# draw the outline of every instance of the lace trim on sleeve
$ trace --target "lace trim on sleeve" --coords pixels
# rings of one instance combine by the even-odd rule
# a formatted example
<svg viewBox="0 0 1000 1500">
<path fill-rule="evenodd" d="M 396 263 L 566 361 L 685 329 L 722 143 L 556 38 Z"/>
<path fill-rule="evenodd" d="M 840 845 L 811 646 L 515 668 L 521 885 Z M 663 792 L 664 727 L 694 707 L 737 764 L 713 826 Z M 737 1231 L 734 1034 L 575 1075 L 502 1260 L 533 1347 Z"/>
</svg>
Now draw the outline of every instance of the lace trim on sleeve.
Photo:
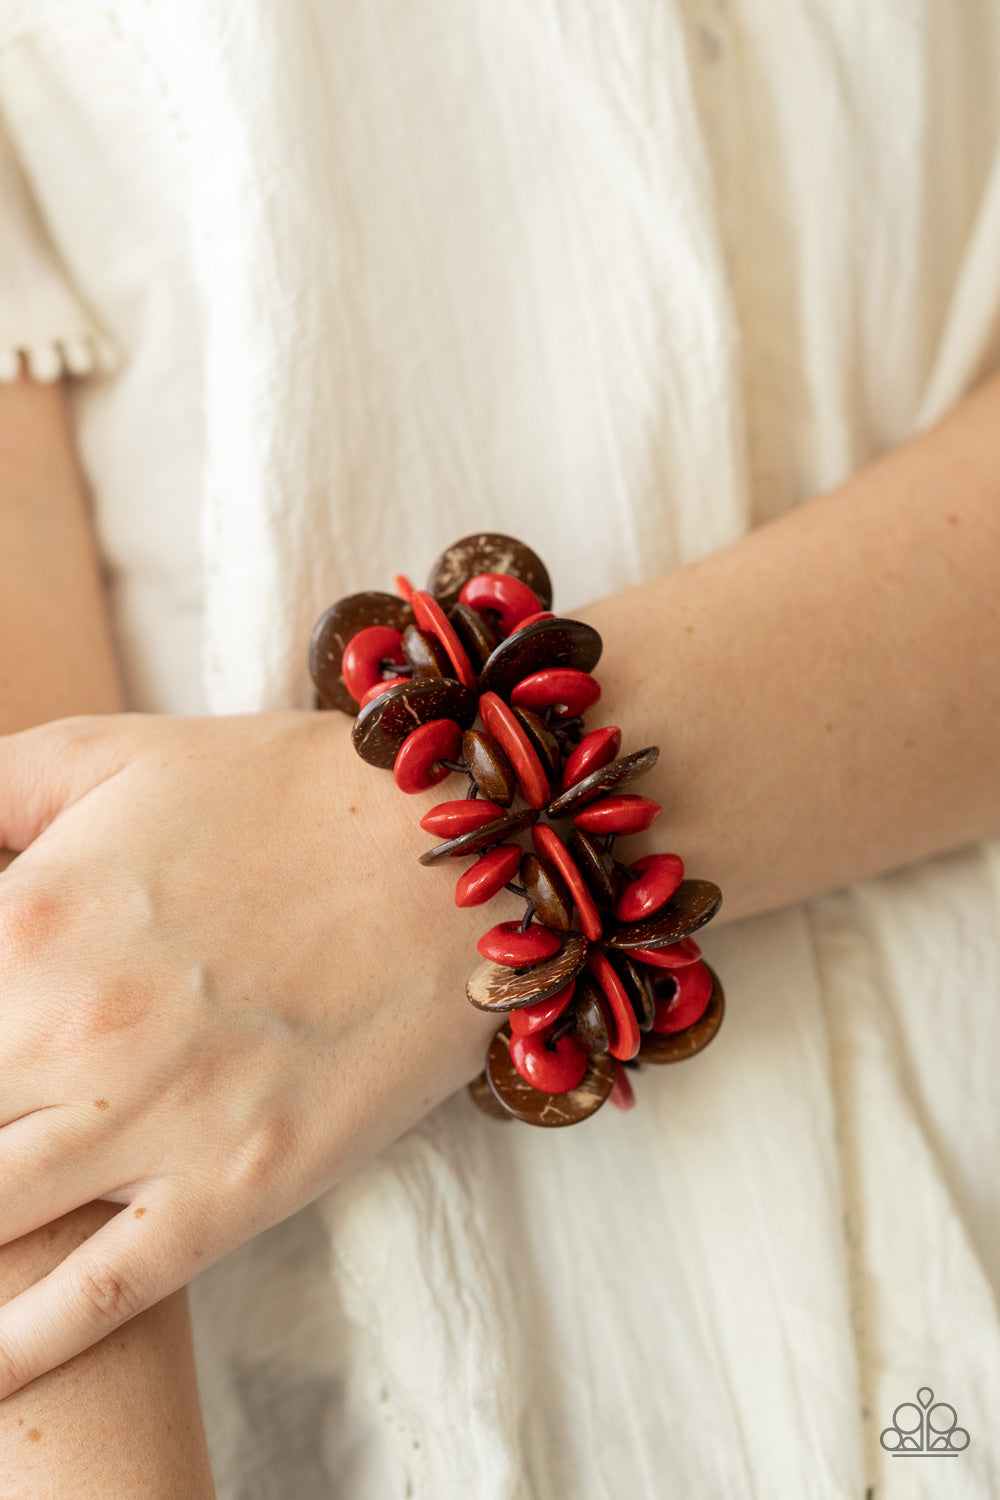
<svg viewBox="0 0 1000 1500">
<path fill-rule="evenodd" d="M 27 372 L 36 381 L 50 382 L 69 376 L 88 376 L 112 371 L 118 362 L 115 349 L 108 339 L 96 335 L 80 334 L 62 338 L 56 337 L 0 346 L 0 383 L 11 383 Z"/>
</svg>

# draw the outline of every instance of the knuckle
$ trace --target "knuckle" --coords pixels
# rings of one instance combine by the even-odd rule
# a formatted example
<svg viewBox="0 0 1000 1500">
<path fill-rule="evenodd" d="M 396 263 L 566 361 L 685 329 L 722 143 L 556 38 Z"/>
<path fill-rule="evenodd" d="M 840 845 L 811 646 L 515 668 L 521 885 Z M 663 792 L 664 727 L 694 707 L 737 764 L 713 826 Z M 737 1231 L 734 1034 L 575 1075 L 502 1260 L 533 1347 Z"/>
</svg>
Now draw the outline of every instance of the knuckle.
<svg viewBox="0 0 1000 1500">
<path fill-rule="evenodd" d="M 33 959 L 48 945 L 61 921 L 61 902 L 53 896 L 38 892 L 30 894 L 19 894 L 9 899 L 0 906 L 0 955 L 9 962 L 16 963 Z"/>
<path fill-rule="evenodd" d="M 0 1389 L 7 1393 L 11 1393 L 25 1384 L 29 1377 L 16 1353 L 6 1344 L 0 1341 Z"/>
<path fill-rule="evenodd" d="M 89 1325 L 100 1331 L 112 1328 L 143 1310 L 146 1304 L 140 1285 L 134 1277 L 103 1264 L 86 1263 L 78 1270 L 76 1291 Z"/>
</svg>

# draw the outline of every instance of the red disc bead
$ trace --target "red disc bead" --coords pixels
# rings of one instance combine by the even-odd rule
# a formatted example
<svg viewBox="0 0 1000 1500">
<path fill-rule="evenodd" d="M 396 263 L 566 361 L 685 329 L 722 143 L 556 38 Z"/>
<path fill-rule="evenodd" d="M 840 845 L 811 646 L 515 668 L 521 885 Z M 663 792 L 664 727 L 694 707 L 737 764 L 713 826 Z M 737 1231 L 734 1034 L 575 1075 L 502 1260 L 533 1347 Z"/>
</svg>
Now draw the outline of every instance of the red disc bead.
<svg viewBox="0 0 1000 1500">
<path fill-rule="evenodd" d="M 628 1061 L 638 1053 L 641 1038 L 635 1011 L 621 981 L 604 953 L 592 949 L 587 956 L 587 965 L 606 999 L 614 1021 L 614 1035 L 609 1040 L 609 1051 L 611 1056 L 621 1061 Z"/>
<path fill-rule="evenodd" d="M 649 966 L 674 970 L 698 962 L 702 956 L 702 950 L 693 938 L 684 938 L 675 943 L 657 948 L 636 948 L 627 950 L 629 958 L 638 959 Z"/>
<path fill-rule="evenodd" d="M 536 613 L 530 615 L 520 620 L 516 628 L 517 631 L 523 630 L 529 626 L 539 622 L 556 618 L 555 614 L 550 611 L 541 610 Z"/>
<path fill-rule="evenodd" d="M 410 794 L 426 790 L 437 784 L 450 774 L 449 768 L 440 764 L 441 758 L 454 759 L 461 747 L 463 730 L 456 721 L 449 719 L 430 720 L 411 731 L 398 750 L 394 764 L 394 778 L 399 789 Z"/>
<path fill-rule="evenodd" d="M 661 805 L 649 799 L 634 795 L 624 794 L 605 797 L 590 804 L 574 816 L 574 823 L 583 831 L 601 836 L 611 834 L 632 834 L 646 830 L 656 821 L 662 810 Z"/>
<path fill-rule="evenodd" d="M 360 700 L 360 707 L 365 707 L 369 703 L 403 679 L 399 677 L 377 681 L 366 691 Z"/>
<path fill-rule="evenodd" d="M 551 1047 L 546 1045 L 544 1033 L 512 1035 L 510 1042 L 510 1058 L 515 1068 L 530 1085 L 543 1092 L 553 1094 L 567 1093 L 578 1086 L 586 1073 L 589 1062 L 589 1052 L 586 1046 L 572 1034 L 565 1035 Z"/>
<path fill-rule="evenodd" d="M 652 1031 L 662 1033 L 672 1033 L 686 1029 L 700 1019 L 707 1007 L 713 986 L 712 977 L 706 965 L 700 962 L 676 970 L 673 975 L 676 988 L 673 994 L 657 999 L 655 1003 L 655 1015 Z"/>
<path fill-rule="evenodd" d="M 564 790 L 575 784 L 586 776 L 608 764 L 617 757 L 621 743 L 621 730 L 614 725 L 593 730 L 585 736 L 569 755 L 563 767 L 562 786 Z"/>
<path fill-rule="evenodd" d="M 601 917 L 580 871 L 565 845 L 552 827 L 547 824 L 537 823 L 531 830 L 533 842 L 537 853 L 544 858 L 550 859 L 562 876 L 573 899 L 582 931 L 589 940 L 595 941 L 601 937 L 603 930 Z"/>
<path fill-rule="evenodd" d="M 477 678 L 468 656 L 452 625 L 436 600 L 426 591 L 414 590 L 410 600 L 418 627 L 435 635 L 441 642 L 454 668 L 456 677 L 463 685 L 473 690 L 477 689 Z"/>
<path fill-rule="evenodd" d="M 455 904 L 460 907 L 468 907 L 485 903 L 501 890 L 517 873 L 523 853 L 519 845 L 501 844 L 485 851 L 457 880 L 455 894 Z"/>
<path fill-rule="evenodd" d="M 626 884 L 614 906 L 614 915 L 622 921 L 636 921 L 651 915 L 660 909 L 676 891 L 684 877 L 684 863 L 675 853 L 646 855 L 628 867 L 637 878 Z"/>
<path fill-rule="evenodd" d="M 425 831 L 443 840 L 455 838 L 480 828 L 506 815 L 506 810 L 498 804 L 484 799 L 463 798 L 438 804 L 421 818 L 419 826 Z"/>
<path fill-rule="evenodd" d="M 634 1107 L 635 1097 L 631 1082 L 626 1069 L 619 1063 L 616 1068 L 615 1079 L 608 1097 L 610 1103 L 621 1110 L 626 1111 Z"/>
<path fill-rule="evenodd" d="M 414 591 L 412 584 L 406 575 L 396 575 L 394 582 L 397 593 L 405 600 L 409 602 L 412 598 Z"/>
<path fill-rule="evenodd" d="M 467 580 L 459 593 L 459 602 L 479 612 L 493 611 L 500 616 L 500 631 L 504 637 L 513 632 L 522 620 L 541 611 L 540 601 L 530 587 L 521 580 L 511 575 L 499 573 L 481 573 Z"/>
<path fill-rule="evenodd" d="M 515 1009 L 509 1013 L 510 1031 L 514 1034 L 528 1035 L 551 1026 L 563 1013 L 571 1000 L 575 989 L 575 979 L 555 994 L 547 999 Z"/>
<path fill-rule="evenodd" d="M 341 671 L 344 683 L 348 691 L 359 703 L 367 691 L 382 680 L 381 661 L 386 658 L 401 665 L 405 660 L 401 648 L 402 633 L 388 626 L 374 625 L 365 628 L 355 634 L 347 644 L 343 653 Z"/>
<path fill-rule="evenodd" d="M 522 679 L 511 692 L 510 705 L 530 709 L 541 714 L 548 707 L 555 708 L 557 717 L 575 717 L 583 714 L 599 700 L 601 691 L 599 683 L 591 674 L 574 669 L 555 667 L 541 670 Z"/>
<path fill-rule="evenodd" d="M 533 923 L 523 931 L 520 922 L 512 921 L 497 924 L 482 935 L 477 944 L 477 949 L 481 956 L 496 963 L 512 967 L 535 964 L 552 957 L 561 948 L 561 941 L 557 934 L 539 924 Z"/>
<path fill-rule="evenodd" d="M 550 799 L 550 786 L 541 762 L 524 729 L 509 706 L 496 693 L 488 692 L 479 698 L 479 712 L 486 731 L 498 742 L 510 761 L 525 798 L 532 808 L 541 809 Z"/>
</svg>

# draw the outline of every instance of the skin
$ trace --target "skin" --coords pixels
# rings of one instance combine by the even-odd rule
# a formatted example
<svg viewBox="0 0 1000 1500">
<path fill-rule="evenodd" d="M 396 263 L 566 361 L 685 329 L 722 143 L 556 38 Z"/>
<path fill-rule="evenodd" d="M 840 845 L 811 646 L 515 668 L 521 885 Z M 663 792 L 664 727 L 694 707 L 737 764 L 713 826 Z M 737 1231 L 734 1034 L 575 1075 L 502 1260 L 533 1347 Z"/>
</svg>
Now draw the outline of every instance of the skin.
<svg viewBox="0 0 1000 1500">
<path fill-rule="evenodd" d="M 99 1195 L 128 1206 L 42 1280 L 0 1309 L 0 1394 L 74 1355 L 368 1158 L 479 1070 L 493 1024 L 461 998 L 486 914 L 449 904 L 457 868 L 418 869 L 419 816 L 452 788 L 408 798 L 353 754 L 347 720 L 292 712 L 232 719 L 82 718 L 0 740 L 0 842 L 23 853 L 0 884 L 0 989 L 7 1013 L 0 1043 L 0 1162 L 10 1191 L 3 1233 L 12 1239 Z M 985 386 L 942 425 L 822 497 L 707 560 L 583 610 L 605 635 L 604 700 L 590 721 L 621 724 L 627 748 L 659 742 L 662 760 L 641 790 L 665 803 L 668 835 L 634 840 L 635 855 L 665 844 L 724 888 L 726 919 L 766 910 L 1000 830 L 1000 643 L 997 566 L 1000 549 L 1000 384 Z M 514 899 L 490 906 L 490 923 L 518 914 Z"/>
<path fill-rule="evenodd" d="M 113 713 L 121 709 L 121 695 L 107 627 L 102 589 L 85 501 L 63 413 L 61 389 L 25 381 L 0 388 L 0 732 L 9 733 L 35 723 L 78 712 Z M 6 1500 L 100 1497 L 207 1500 L 214 1495 L 198 1404 L 185 1294 L 179 1291 L 92 1347 L 0 1404 L 0 1495 Z M 0 1247 L 0 1304 L 7 1302 L 45 1275 L 119 1211 L 114 1205 L 93 1202 Z M 0 853 L 0 869 L 11 859 Z"/>
</svg>

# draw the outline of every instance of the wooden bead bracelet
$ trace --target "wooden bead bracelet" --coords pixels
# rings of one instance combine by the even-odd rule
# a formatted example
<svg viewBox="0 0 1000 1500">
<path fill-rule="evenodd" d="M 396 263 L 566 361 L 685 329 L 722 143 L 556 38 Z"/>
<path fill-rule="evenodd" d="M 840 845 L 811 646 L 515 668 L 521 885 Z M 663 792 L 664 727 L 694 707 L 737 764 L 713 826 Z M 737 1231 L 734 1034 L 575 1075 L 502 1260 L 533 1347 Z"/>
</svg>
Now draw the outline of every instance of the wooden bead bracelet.
<svg viewBox="0 0 1000 1500">
<path fill-rule="evenodd" d="M 504 889 L 525 899 L 524 919 L 492 926 L 476 945 L 483 961 L 468 978 L 467 995 L 473 1006 L 506 1018 L 488 1050 L 484 1072 L 468 1086 L 472 1098 L 487 1115 L 551 1128 L 587 1119 L 607 1100 L 626 1110 L 635 1102 L 628 1070 L 690 1058 L 710 1043 L 723 1020 L 725 995 L 692 935 L 717 913 L 722 893 L 709 881 L 685 879 L 683 861 L 674 853 L 651 854 L 626 865 L 613 856 L 616 839 L 648 829 L 661 813 L 661 805 L 623 789 L 657 762 L 655 745 L 621 756 L 621 732 L 611 725 L 584 732 L 582 715 L 599 701 L 600 687 L 592 673 L 602 653 L 602 639 L 590 625 L 552 614 L 550 577 L 540 559 L 523 543 L 499 534 L 482 532 L 454 543 L 436 560 L 425 591 L 398 576 L 395 593 L 365 592 L 343 598 L 324 613 L 313 630 L 309 661 L 320 707 L 354 714 L 353 746 L 366 762 L 391 770 L 402 792 L 420 793 L 459 773 L 469 779 L 465 797 L 437 804 L 419 824 L 439 842 L 418 857 L 423 865 L 468 856 L 474 861 L 458 878 L 454 900 L 461 907 L 483 904 Z"/>
</svg>

